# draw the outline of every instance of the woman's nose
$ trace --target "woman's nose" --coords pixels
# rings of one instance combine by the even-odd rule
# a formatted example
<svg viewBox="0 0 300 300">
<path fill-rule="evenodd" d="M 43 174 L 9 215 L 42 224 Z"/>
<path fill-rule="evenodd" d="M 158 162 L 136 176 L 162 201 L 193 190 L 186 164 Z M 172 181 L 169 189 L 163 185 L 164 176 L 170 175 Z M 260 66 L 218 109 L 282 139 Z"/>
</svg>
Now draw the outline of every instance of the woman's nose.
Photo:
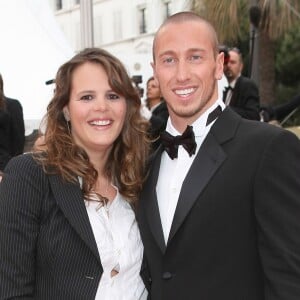
<svg viewBox="0 0 300 300">
<path fill-rule="evenodd" d="M 105 111 L 107 108 L 107 100 L 105 98 L 101 97 L 97 97 L 95 100 L 94 105 L 94 109 L 96 110 Z"/>
</svg>

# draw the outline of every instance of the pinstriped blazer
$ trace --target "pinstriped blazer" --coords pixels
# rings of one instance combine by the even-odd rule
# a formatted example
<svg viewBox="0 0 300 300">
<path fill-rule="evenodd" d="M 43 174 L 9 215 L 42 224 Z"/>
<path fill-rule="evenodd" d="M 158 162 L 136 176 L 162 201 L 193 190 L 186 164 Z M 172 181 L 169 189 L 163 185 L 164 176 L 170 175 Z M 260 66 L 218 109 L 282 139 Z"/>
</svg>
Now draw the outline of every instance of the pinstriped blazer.
<svg viewBox="0 0 300 300">
<path fill-rule="evenodd" d="M 33 159 L 31 154 L 25 154 L 12 159 L 6 168 L 4 178 L 0 185 L 0 295 L 0 299 L 27 299 L 58 300 L 95 299 L 97 289 L 103 270 L 79 185 L 65 182 L 57 175 L 46 176 L 41 167 Z"/>
</svg>

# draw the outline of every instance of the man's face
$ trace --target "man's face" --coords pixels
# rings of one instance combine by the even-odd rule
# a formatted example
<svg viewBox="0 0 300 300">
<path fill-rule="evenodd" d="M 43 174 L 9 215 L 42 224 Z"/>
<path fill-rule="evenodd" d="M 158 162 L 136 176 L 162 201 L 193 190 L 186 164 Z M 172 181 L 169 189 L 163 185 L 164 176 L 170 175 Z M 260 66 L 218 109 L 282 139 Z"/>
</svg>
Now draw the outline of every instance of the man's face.
<svg viewBox="0 0 300 300">
<path fill-rule="evenodd" d="M 235 51 L 229 51 L 229 60 L 226 66 L 224 69 L 225 76 L 226 76 L 229 82 L 231 82 L 237 78 L 238 78 L 242 71 L 243 65 L 243 64 L 241 61 L 239 54 Z"/>
<path fill-rule="evenodd" d="M 169 23 L 159 31 L 156 37 L 154 49 L 155 62 L 152 64 L 155 76 L 159 83 L 162 95 L 165 99 L 167 103 L 172 123 L 179 131 L 184 131 L 186 124 L 192 123 L 209 107 L 217 100 L 217 87 L 216 80 L 221 78 L 223 70 L 223 54 L 219 54 L 215 57 L 213 45 L 213 35 L 210 28 L 204 22 L 190 21 L 179 23 Z"/>
</svg>

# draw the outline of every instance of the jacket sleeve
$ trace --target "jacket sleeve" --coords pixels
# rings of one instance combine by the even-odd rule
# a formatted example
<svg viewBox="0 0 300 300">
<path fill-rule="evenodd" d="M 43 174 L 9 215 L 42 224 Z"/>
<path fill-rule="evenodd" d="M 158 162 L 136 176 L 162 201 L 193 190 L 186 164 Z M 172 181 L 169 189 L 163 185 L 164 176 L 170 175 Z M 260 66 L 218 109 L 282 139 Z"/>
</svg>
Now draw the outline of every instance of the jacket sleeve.
<svg viewBox="0 0 300 300">
<path fill-rule="evenodd" d="M 260 104 L 259 91 L 257 86 L 253 81 L 243 77 L 243 78 L 240 79 L 242 80 L 239 93 L 239 96 L 235 104 L 236 105 L 231 106 L 232 109 L 244 118 L 252 120 L 260 120 L 259 109 L 260 111 Z"/>
<path fill-rule="evenodd" d="M 8 103 L 9 103 L 8 108 L 10 110 L 11 118 L 11 139 L 10 137 L 11 143 L 11 149 L 10 154 L 11 156 L 15 156 L 23 153 L 24 149 L 25 139 L 25 127 L 24 123 L 23 110 L 22 106 L 19 101 L 14 99 L 10 99 Z"/>
<path fill-rule="evenodd" d="M 283 130 L 271 139 L 261 156 L 260 168 L 257 173 L 256 186 L 254 194 L 255 204 L 255 213 L 257 221 L 258 245 L 262 264 L 263 272 L 265 276 L 265 299 L 274 300 L 284 299 L 293 300 L 300 299 L 300 143 L 296 136 L 288 131 Z"/>
<path fill-rule="evenodd" d="M 42 207 L 42 201 L 46 192 L 47 186 L 47 181 L 41 167 L 37 165 L 28 153 L 12 159 L 8 164 L 5 170 L 3 179 L 0 185 L 0 267 L 0 299 L 34 299 L 35 279 L 35 269 L 37 268 L 36 257 L 36 246 L 38 239 L 40 218 Z"/>
</svg>

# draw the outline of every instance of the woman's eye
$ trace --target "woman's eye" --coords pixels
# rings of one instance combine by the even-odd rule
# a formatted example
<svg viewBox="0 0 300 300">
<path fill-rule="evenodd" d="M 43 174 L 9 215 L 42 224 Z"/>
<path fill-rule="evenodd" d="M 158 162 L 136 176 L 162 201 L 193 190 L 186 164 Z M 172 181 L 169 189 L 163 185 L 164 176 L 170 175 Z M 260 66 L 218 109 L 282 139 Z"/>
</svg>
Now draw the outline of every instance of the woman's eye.
<svg viewBox="0 0 300 300">
<path fill-rule="evenodd" d="M 80 99 L 80 100 L 87 101 L 88 101 L 93 99 L 93 96 L 91 95 L 83 95 Z"/>
<path fill-rule="evenodd" d="M 111 100 L 116 100 L 120 98 L 121 97 L 117 94 L 113 93 L 109 93 L 107 96 L 108 99 Z"/>
</svg>

